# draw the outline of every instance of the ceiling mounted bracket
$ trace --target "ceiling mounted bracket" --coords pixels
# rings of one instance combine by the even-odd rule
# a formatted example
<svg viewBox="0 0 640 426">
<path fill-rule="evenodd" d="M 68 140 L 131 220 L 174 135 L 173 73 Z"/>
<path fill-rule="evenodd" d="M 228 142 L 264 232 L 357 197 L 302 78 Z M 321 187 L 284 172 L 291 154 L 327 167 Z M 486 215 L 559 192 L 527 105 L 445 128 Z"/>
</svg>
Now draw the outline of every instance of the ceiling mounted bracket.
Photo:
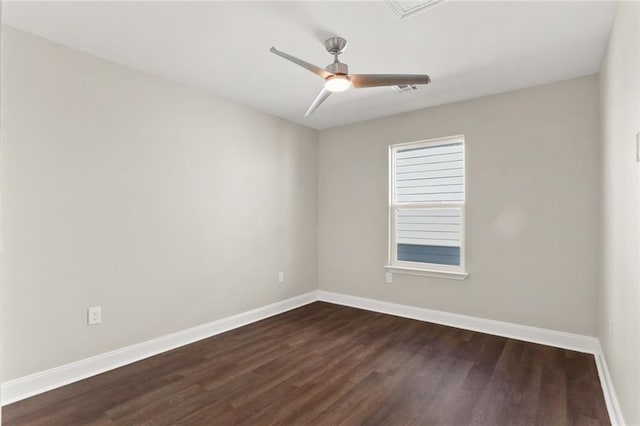
<svg viewBox="0 0 640 426">
<path fill-rule="evenodd" d="M 325 48 L 328 52 L 336 57 L 340 54 L 345 50 L 347 46 L 347 40 L 341 37 L 332 37 L 324 41 Z"/>
</svg>

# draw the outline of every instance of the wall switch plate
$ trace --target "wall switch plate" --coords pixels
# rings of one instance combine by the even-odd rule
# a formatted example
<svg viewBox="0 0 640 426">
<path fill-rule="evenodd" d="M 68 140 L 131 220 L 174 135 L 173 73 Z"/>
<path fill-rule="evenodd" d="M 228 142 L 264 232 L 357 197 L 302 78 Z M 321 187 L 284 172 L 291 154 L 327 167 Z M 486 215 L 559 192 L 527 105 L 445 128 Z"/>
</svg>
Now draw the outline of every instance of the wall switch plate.
<svg viewBox="0 0 640 426">
<path fill-rule="evenodd" d="M 385 275 L 385 279 L 386 283 L 392 283 L 392 272 L 386 272 Z"/>
<path fill-rule="evenodd" d="M 279 283 L 283 283 L 284 281 L 284 272 L 279 272 L 278 275 L 278 281 Z"/>
<path fill-rule="evenodd" d="M 613 329 L 613 321 L 614 320 L 610 319 L 608 321 L 608 328 L 607 333 L 608 331 L 608 337 L 611 337 Z"/>
<path fill-rule="evenodd" d="M 96 307 L 92 307 L 88 308 L 87 313 L 87 324 L 89 325 L 93 325 L 101 323 L 101 308 L 102 307 L 98 306 Z"/>
</svg>

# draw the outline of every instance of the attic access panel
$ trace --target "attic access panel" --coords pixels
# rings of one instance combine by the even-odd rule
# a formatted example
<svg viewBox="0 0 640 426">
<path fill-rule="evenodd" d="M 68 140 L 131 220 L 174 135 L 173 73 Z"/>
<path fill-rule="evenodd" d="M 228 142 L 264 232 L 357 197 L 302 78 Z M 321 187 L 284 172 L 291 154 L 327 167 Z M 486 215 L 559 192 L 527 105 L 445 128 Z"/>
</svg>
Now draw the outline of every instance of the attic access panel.
<svg viewBox="0 0 640 426">
<path fill-rule="evenodd" d="M 438 5 L 445 2 L 447 0 L 420 0 L 416 1 L 400 0 L 384 0 L 387 4 L 400 19 L 403 19 L 407 17 L 415 14 L 419 12 Z"/>
</svg>

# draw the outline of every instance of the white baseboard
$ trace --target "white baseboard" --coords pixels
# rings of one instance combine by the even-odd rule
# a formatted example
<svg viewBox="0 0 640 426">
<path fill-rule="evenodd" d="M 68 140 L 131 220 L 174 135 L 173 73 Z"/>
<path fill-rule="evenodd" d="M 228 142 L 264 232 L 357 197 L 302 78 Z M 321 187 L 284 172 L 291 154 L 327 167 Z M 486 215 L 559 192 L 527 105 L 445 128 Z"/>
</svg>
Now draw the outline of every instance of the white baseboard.
<svg viewBox="0 0 640 426">
<path fill-rule="evenodd" d="M 135 362 L 145 358 L 279 314 L 316 301 L 323 301 L 392 315 L 450 326 L 510 338 L 593 354 L 594 356 L 607 407 L 612 424 L 623 426 L 624 421 L 601 346 L 597 338 L 593 337 L 474 317 L 324 291 L 318 290 L 252 310 L 158 338 L 116 350 L 10 381 L 1 384 L 0 394 L 2 398 L 2 406 Z"/>
<path fill-rule="evenodd" d="M 319 300 L 407 318 L 445 325 L 510 338 L 583 352 L 595 353 L 598 347 L 598 339 L 593 337 L 498 321 L 428 309 L 335 293 L 320 290 L 318 295 Z"/>
<path fill-rule="evenodd" d="M 317 292 L 313 291 L 308 293 L 245 312 L 185 330 L 126 347 L 88 358 L 75 362 L 2 383 L 0 388 L 1 402 L 2 406 L 108 371 L 167 351 L 200 340 L 273 316 L 313 302 L 317 300 Z"/>
<path fill-rule="evenodd" d="M 599 377 L 610 419 L 612 425 L 624 426 L 626 424 L 624 420 L 617 396 L 613 385 L 604 353 L 604 352 L 599 342 L 598 345 L 598 352 L 594 354 Z"/>
<path fill-rule="evenodd" d="M 319 290 L 318 295 L 318 300 L 401 317 L 434 323 L 535 343 L 562 348 L 594 355 L 595 360 L 609 416 L 613 425 L 625 426 L 620 408 L 610 376 L 604 355 L 598 339 L 593 337 L 492 320 L 410 306 Z"/>
</svg>

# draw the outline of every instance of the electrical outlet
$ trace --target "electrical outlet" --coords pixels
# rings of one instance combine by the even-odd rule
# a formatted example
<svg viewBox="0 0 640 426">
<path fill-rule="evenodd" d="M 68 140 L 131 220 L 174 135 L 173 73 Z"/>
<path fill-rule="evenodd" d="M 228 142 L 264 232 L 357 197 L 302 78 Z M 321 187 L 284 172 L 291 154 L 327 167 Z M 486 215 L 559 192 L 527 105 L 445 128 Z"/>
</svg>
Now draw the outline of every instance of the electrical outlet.
<svg viewBox="0 0 640 426">
<path fill-rule="evenodd" d="M 278 282 L 280 283 L 284 283 L 284 272 L 279 272 L 278 275 Z"/>
<path fill-rule="evenodd" d="M 92 307 L 88 308 L 87 313 L 87 324 L 89 325 L 93 325 L 101 323 L 101 308 L 102 307 L 98 306 L 96 307 Z"/>
<path fill-rule="evenodd" d="M 392 283 L 392 272 L 387 272 L 386 271 L 385 276 L 386 283 Z"/>
</svg>

